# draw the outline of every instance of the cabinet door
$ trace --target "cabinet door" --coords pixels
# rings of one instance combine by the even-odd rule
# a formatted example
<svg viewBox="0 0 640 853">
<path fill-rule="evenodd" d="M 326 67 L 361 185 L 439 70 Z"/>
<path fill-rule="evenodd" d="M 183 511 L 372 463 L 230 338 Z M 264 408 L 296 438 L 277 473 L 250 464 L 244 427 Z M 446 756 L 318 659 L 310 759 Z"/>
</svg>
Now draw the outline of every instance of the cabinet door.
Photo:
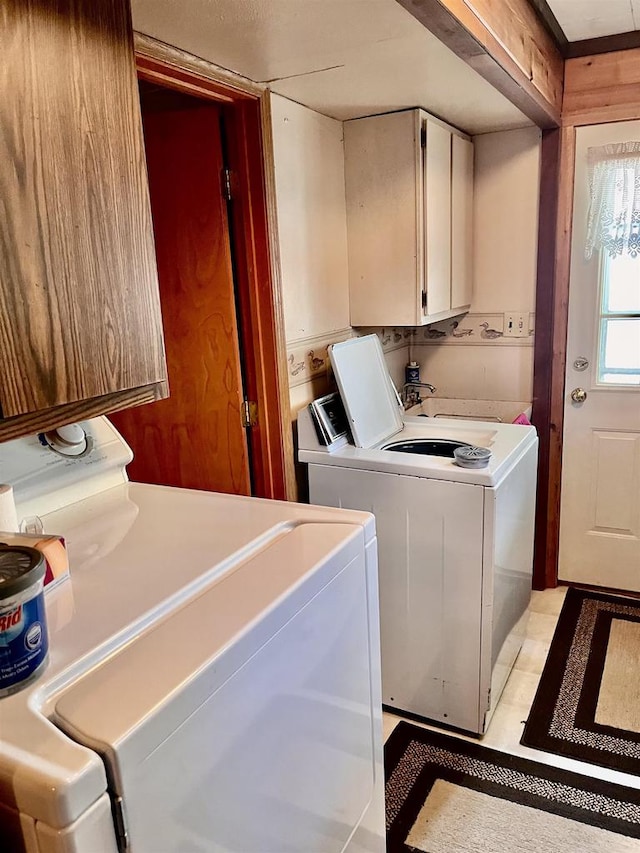
<svg viewBox="0 0 640 853">
<path fill-rule="evenodd" d="M 351 325 L 358 326 L 414 325 L 420 322 L 420 297 L 423 279 L 423 255 L 422 251 L 423 209 L 421 170 L 420 120 L 418 111 L 414 110 L 344 122 L 345 164 Z"/>
<path fill-rule="evenodd" d="M 166 379 L 157 281 L 128 0 L 3 0 L 0 22 L 0 52 L 4 60 L 0 99 L 0 195 L 3 207 L 0 228 L 0 406 L 4 418 L 155 383 Z"/>
<path fill-rule="evenodd" d="M 472 297 L 472 235 L 473 191 L 473 144 L 453 134 L 452 138 L 451 209 L 452 232 L 451 241 L 452 248 L 451 267 L 451 308 L 469 308 Z"/>
<path fill-rule="evenodd" d="M 425 269 L 426 305 L 425 314 L 434 315 L 450 310 L 451 304 L 451 147 L 452 135 L 450 131 L 426 118 L 426 138 L 424 152 L 425 163 L 424 176 L 425 188 L 424 192 L 425 206 Z"/>
</svg>

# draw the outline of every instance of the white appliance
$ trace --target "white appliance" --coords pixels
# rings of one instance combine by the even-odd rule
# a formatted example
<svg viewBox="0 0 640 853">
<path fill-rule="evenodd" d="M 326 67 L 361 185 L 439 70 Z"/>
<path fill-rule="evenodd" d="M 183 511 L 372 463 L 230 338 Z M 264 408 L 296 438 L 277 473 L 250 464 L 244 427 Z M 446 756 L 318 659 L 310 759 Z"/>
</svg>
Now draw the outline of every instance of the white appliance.
<svg viewBox="0 0 640 853">
<path fill-rule="evenodd" d="M 403 416 L 377 337 L 368 336 L 333 345 L 330 355 L 352 435 L 351 444 L 344 437 L 326 447 L 320 439 L 309 408 L 298 417 L 299 459 L 307 463 L 311 503 L 374 512 L 378 537 L 383 703 L 390 709 L 444 723 L 474 733 L 483 734 L 523 641 L 531 590 L 537 457 L 537 438 L 534 428 L 515 425 Z M 488 467 L 475 469 L 460 468 L 451 457 L 392 451 L 393 444 L 422 445 L 429 452 L 444 453 L 437 445 L 439 439 L 489 448 L 492 454 Z"/>
<path fill-rule="evenodd" d="M 51 658 L 46 672 L 36 683 L 0 701 L 0 849 L 44 853 L 84 853 L 192 851 L 271 851 L 380 853 L 385 850 L 375 527 L 371 515 L 264 500 L 128 483 L 125 470 L 131 452 L 106 418 L 82 423 L 90 438 L 86 452 L 75 458 L 60 455 L 34 437 L 0 445 L 0 479 L 14 485 L 19 517 L 41 515 L 47 531 L 65 536 L 70 556 L 71 577 L 47 595 Z"/>
</svg>

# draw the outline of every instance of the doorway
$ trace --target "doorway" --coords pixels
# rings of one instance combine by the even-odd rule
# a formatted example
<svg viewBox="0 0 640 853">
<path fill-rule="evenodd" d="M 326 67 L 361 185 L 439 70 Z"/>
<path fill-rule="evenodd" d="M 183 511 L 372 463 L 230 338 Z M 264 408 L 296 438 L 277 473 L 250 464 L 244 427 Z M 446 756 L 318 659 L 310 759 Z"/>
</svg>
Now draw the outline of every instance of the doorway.
<svg viewBox="0 0 640 853">
<path fill-rule="evenodd" d="M 216 79 L 216 70 L 197 60 L 197 70 L 189 69 L 189 58 L 145 37 L 136 38 L 136 55 L 145 132 L 171 395 L 165 406 L 151 405 L 120 413 L 114 420 L 134 449 L 136 459 L 130 469 L 133 480 L 283 499 L 293 497 L 295 486 L 288 401 L 284 335 L 275 252 L 275 221 L 270 193 L 268 95 Z M 242 426 L 243 398 L 256 402 L 257 419 L 251 428 Z M 225 184 L 232 188 L 232 201 L 226 199 Z M 230 166 L 228 182 L 223 171 Z"/>
<path fill-rule="evenodd" d="M 586 261 L 584 256 L 589 198 L 587 164 L 588 148 L 638 139 L 640 121 L 577 128 L 575 193 L 569 301 L 558 577 L 563 581 L 640 593 L 640 259 L 625 255 L 610 258 L 605 250 Z"/>
<path fill-rule="evenodd" d="M 223 153 L 224 115 L 219 104 L 141 81 L 140 96 L 170 391 L 169 399 L 120 413 L 113 420 L 135 453 L 128 471 L 133 481 L 248 495 L 252 493 L 249 444 L 242 420 L 244 389 L 229 220 L 225 190 L 225 165 Z"/>
</svg>

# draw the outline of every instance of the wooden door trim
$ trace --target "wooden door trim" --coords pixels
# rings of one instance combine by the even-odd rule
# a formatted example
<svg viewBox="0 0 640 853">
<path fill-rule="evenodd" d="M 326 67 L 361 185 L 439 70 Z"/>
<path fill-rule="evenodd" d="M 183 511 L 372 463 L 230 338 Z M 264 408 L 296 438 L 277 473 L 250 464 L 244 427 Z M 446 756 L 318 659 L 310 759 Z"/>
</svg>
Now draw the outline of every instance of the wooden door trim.
<svg viewBox="0 0 640 853">
<path fill-rule="evenodd" d="M 566 127 L 544 132 L 542 146 L 536 310 L 536 329 L 534 355 L 534 381 L 533 422 L 538 431 L 540 441 L 534 565 L 534 588 L 541 589 L 557 586 L 558 570 L 560 506 L 564 412 L 564 400 L 567 339 L 575 160 L 575 127 Z"/>
<path fill-rule="evenodd" d="M 580 40 L 568 43 L 563 52 L 566 59 L 571 59 L 624 50 L 640 48 L 640 31 L 635 30 L 628 32 Z"/>
<path fill-rule="evenodd" d="M 217 95 L 217 100 L 230 101 L 237 99 L 259 99 L 267 90 L 267 86 L 253 81 L 175 47 L 141 33 L 134 31 L 134 42 L 137 68 L 156 75 L 156 82 L 203 97 Z M 183 87 L 194 87 L 192 93 Z"/>
<path fill-rule="evenodd" d="M 541 148 L 536 297 L 536 326 L 534 342 L 534 365 L 532 422 L 537 429 L 539 440 L 533 585 L 535 589 L 543 589 L 547 586 L 546 562 L 551 402 L 553 332 L 556 226 L 558 203 L 560 152 L 560 129 L 543 131 Z"/>
<path fill-rule="evenodd" d="M 245 335 L 245 355 L 249 377 L 256 391 L 260 424 L 251 434 L 256 495 L 278 499 L 293 499 L 296 493 L 295 472 L 286 363 L 286 348 L 278 251 L 274 166 L 270 122 L 270 96 L 267 88 L 148 36 L 135 33 L 136 66 L 140 77 L 194 96 L 213 100 L 226 106 L 240 154 L 232 165 L 237 172 L 238 212 L 234 217 L 243 250 L 238 259 L 243 321 L 249 324 L 250 335 Z"/>
</svg>

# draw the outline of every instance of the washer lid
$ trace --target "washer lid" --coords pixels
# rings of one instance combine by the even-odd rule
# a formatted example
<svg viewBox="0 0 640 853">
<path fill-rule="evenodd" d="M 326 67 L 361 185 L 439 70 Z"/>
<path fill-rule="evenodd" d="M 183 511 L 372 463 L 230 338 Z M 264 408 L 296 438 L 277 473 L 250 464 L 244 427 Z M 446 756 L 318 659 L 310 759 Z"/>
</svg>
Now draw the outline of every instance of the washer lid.
<svg viewBox="0 0 640 853">
<path fill-rule="evenodd" d="M 335 344 L 329 348 L 329 354 L 356 447 L 371 448 L 401 431 L 403 426 L 400 402 L 387 369 L 380 341 L 376 335 L 369 335 Z"/>
</svg>

